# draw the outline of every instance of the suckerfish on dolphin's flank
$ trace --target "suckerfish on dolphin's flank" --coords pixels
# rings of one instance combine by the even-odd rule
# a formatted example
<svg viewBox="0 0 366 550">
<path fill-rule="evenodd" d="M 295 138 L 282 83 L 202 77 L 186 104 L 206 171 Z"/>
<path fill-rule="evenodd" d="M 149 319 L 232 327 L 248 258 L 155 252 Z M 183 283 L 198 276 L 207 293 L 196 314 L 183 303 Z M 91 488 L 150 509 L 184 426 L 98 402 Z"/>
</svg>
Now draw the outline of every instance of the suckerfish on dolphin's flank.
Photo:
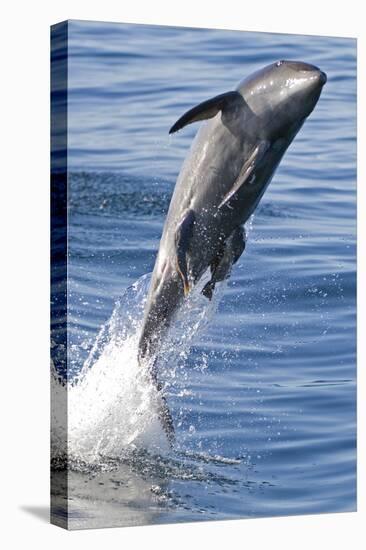
<svg viewBox="0 0 366 550">
<path fill-rule="evenodd" d="M 220 94 L 190 109 L 172 127 L 169 133 L 173 133 L 194 122 L 209 119 L 199 130 L 178 177 L 165 223 L 148 295 L 138 353 L 140 365 L 149 365 L 150 374 L 160 393 L 161 401 L 159 415 L 170 442 L 174 439 L 173 422 L 159 383 L 154 365 L 160 343 L 185 297 L 209 268 L 211 277 L 202 292 L 208 299 L 212 298 L 216 283 L 228 277 L 232 267 L 245 249 L 245 231 L 243 226 L 257 206 L 286 150 L 317 103 L 326 80 L 326 74 L 313 65 L 296 61 L 278 61 L 254 73 L 242 81 L 235 90 Z"/>
</svg>

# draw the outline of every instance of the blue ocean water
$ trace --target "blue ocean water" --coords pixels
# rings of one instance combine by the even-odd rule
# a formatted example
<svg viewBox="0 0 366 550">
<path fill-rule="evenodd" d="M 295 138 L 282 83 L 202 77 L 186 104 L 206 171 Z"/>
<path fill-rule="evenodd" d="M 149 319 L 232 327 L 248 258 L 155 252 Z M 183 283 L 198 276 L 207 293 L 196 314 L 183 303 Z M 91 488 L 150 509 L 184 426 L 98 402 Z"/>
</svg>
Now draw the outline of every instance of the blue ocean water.
<svg viewBox="0 0 366 550">
<path fill-rule="evenodd" d="M 108 468 L 73 470 L 69 477 L 71 526 L 78 527 L 156 523 L 346 511 L 356 508 L 356 43 L 353 39 L 72 21 L 69 25 L 68 155 L 69 185 L 69 299 L 70 377 L 77 377 L 90 354 L 100 330 L 110 319 L 117 301 L 131 285 L 148 285 L 139 278 L 152 271 L 164 220 L 179 169 L 198 127 L 194 125 L 169 138 L 168 129 L 186 110 L 204 100 L 231 89 L 246 75 L 278 59 L 294 59 L 313 63 L 327 73 L 328 80 L 318 104 L 283 159 L 250 224 L 248 245 L 223 292 L 217 309 L 207 327 L 197 333 L 189 352 L 184 352 L 170 372 L 161 373 L 168 381 L 167 397 L 176 428 L 177 446 L 174 451 L 156 456 L 139 451 Z M 124 430 L 129 419 L 112 415 L 114 431 Z"/>
</svg>

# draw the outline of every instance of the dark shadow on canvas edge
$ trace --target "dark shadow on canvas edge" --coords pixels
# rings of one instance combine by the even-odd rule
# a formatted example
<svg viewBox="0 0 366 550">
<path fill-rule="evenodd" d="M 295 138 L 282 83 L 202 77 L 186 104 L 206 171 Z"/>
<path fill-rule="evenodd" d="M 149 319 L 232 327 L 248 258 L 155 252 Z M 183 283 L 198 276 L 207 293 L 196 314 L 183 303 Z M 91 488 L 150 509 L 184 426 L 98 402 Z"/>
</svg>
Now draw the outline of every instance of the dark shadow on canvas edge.
<svg viewBox="0 0 366 550">
<path fill-rule="evenodd" d="M 21 510 L 29 514 L 30 514 L 44 522 L 50 523 L 50 510 L 49 506 L 24 506 L 24 505 L 19 507 Z"/>
</svg>

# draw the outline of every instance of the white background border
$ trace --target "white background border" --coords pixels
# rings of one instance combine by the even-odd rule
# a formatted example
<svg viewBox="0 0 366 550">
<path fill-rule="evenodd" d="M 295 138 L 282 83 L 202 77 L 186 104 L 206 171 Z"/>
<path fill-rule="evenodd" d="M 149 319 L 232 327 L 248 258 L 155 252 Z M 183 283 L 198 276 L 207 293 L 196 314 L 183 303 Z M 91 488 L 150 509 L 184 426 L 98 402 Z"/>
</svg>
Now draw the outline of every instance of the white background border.
<svg viewBox="0 0 366 550">
<path fill-rule="evenodd" d="M 364 13 L 361 2 L 354 0 L 338 3 L 333 1 L 235 0 L 185 0 L 181 2 L 157 0 L 136 0 L 129 2 L 103 0 L 21 1 L 2 2 L 1 49 L 1 211 L 1 359 L 1 508 L 1 538 L 5 548 L 20 548 L 26 545 L 38 548 L 93 548 L 119 546 L 137 548 L 141 545 L 160 549 L 242 547 L 296 549 L 351 548 L 355 550 L 363 547 L 361 536 L 365 537 L 365 447 L 365 333 L 364 310 L 365 298 L 365 153 L 365 107 L 366 79 Z M 48 441 L 49 419 L 48 339 L 49 307 L 49 25 L 66 19 L 83 19 L 280 32 L 358 37 L 358 77 L 359 134 L 358 149 L 358 258 L 358 316 L 359 494 L 358 513 L 174 525 L 73 532 L 69 533 L 47 523 L 46 514 L 49 490 Z"/>
</svg>

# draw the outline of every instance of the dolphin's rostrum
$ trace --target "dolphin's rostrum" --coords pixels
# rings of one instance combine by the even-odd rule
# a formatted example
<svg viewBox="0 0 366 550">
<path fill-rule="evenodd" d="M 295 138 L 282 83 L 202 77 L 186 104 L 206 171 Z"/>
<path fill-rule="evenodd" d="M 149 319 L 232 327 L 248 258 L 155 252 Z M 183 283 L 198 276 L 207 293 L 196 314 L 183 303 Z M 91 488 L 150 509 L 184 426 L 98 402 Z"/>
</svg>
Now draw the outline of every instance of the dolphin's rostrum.
<svg viewBox="0 0 366 550">
<path fill-rule="evenodd" d="M 221 94 L 198 105 L 187 112 L 172 126 L 169 133 L 173 133 L 194 122 L 209 119 L 199 130 L 179 175 L 170 204 L 151 281 L 139 345 L 139 363 L 149 365 L 151 375 L 161 394 L 154 365 L 159 346 L 179 307 L 191 289 L 209 268 L 212 276 L 201 292 L 210 300 L 216 283 L 228 277 L 232 267 L 245 249 L 245 232 L 243 226 L 257 206 L 286 150 L 315 106 L 327 76 L 315 66 L 298 61 L 279 61 L 254 73 L 242 81 L 235 90 Z M 162 394 L 159 414 L 169 439 L 173 441 L 173 422 Z"/>
</svg>

